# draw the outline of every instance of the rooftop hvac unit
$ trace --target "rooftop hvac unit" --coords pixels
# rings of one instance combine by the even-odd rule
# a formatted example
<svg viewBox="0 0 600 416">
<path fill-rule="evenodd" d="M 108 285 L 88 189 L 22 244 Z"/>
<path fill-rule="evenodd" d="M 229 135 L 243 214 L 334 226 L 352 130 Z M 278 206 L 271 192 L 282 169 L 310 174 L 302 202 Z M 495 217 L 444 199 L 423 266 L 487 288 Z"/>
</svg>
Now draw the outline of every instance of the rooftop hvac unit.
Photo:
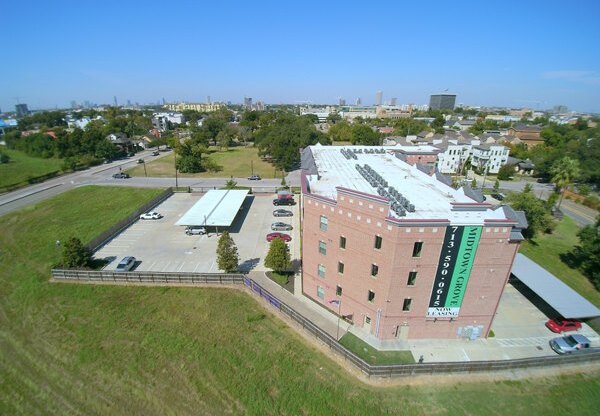
<svg viewBox="0 0 600 416">
<path fill-rule="evenodd" d="M 408 204 L 407 210 L 410 212 L 415 212 L 415 206 L 412 204 Z"/>
</svg>

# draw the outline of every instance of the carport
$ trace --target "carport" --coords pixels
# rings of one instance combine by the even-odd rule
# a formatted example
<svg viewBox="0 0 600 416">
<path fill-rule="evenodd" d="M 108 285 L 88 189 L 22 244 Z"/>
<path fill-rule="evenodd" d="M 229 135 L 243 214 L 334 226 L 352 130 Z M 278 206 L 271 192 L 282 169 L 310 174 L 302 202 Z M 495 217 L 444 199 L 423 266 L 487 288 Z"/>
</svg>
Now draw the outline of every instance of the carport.
<svg viewBox="0 0 600 416">
<path fill-rule="evenodd" d="M 245 199 L 249 192 L 248 190 L 210 190 L 183 215 L 176 223 L 176 225 L 189 226 L 200 226 L 229 227 L 232 223 L 239 211 Z"/>
<path fill-rule="evenodd" d="M 515 259 L 512 270 L 512 275 L 516 278 L 562 317 L 568 319 L 574 319 L 591 318 L 600 316 L 600 310 L 595 306 L 549 272 L 536 263 L 525 256 L 519 253 Z"/>
</svg>

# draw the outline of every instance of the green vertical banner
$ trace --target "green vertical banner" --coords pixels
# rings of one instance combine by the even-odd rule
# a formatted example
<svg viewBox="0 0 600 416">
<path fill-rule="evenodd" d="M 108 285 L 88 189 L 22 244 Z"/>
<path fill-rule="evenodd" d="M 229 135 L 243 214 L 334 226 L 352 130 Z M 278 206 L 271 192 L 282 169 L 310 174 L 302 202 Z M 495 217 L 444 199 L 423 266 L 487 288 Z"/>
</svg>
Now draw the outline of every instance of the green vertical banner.
<svg viewBox="0 0 600 416">
<path fill-rule="evenodd" d="M 460 244 L 460 247 L 451 279 L 445 304 L 444 306 L 448 308 L 460 308 L 465 294 L 467 285 L 474 262 L 475 257 L 482 231 L 482 227 L 478 226 L 465 226 L 463 232 Z"/>
</svg>

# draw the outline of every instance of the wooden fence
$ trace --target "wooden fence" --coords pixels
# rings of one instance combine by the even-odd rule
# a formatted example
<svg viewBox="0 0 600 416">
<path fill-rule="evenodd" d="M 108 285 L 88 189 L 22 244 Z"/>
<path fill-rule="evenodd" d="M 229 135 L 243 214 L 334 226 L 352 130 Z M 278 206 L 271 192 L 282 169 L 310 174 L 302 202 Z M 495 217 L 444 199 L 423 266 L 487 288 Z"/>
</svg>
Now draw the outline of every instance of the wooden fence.
<svg viewBox="0 0 600 416">
<path fill-rule="evenodd" d="M 252 279 L 242 274 L 195 273 L 145 272 L 140 271 L 128 272 L 72 270 L 62 270 L 54 269 L 52 273 L 54 280 L 94 282 L 116 282 L 151 284 L 196 284 L 201 285 L 212 284 L 235 285 L 245 285 L 248 289 L 295 322 L 369 377 L 389 378 L 416 375 L 452 374 L 461 373 L 480 373 L 498 371 L 562 365 L 573 363 L 582 363 L 600 361 L 600 351 L 594 351 L 570 355 L 561 355 L 508 360 L 456 362 L 439 362 L 416 364 L 378 365 L 371 365 L 341 344 L 337 340 L 301 314 L 275 296 Z"/>
</svg>

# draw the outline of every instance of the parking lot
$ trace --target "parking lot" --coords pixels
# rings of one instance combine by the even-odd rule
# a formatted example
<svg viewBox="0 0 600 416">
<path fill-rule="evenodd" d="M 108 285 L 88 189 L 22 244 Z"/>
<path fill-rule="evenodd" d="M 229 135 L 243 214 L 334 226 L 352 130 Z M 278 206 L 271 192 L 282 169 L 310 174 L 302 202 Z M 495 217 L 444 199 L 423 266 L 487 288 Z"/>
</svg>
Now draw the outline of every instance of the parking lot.
<svg viewBox="0 0 600 416">
<path fill-rule="evenodd" d="M 219 272 L 216 262 L 216 249 L 218 238 L 223 229 L 208 229 L 209 234 L 200 236 L 189 236 L 185 234 L 185 227 L 175 225 L 178 219 L 201 198 L 203 194 L 176 193 L 154 209 L 165 217 L 158 220 L 138 220 L 122 233 L 97 252 L 93 257 L 107 259 L 111 262 L 104 269 L 113 271 L 118 263 L 124 256 L 134 256 L 137 261 L 134 270 L 165 272 Z M 293 264 L 298 264 L 300 257 L 298 197 L 294 206 L 274 207 L 271 201 L 277 196 L 273 194 L 248 195 L 229 230 L 237 246 L 241 271 L 267 270 L 264 266 L 264 260 L 270 244 L 266 241 L 266 234 L 271 232 L 271 223 L 279 221 L 290 224 L 295 228 L 291 231 L 284 231 L 293 238 L 289 244 Z M 272 211 L 278 208 L 283 208 L 294 212 L 294 217 L 274 217 Z"/>
</svg>

